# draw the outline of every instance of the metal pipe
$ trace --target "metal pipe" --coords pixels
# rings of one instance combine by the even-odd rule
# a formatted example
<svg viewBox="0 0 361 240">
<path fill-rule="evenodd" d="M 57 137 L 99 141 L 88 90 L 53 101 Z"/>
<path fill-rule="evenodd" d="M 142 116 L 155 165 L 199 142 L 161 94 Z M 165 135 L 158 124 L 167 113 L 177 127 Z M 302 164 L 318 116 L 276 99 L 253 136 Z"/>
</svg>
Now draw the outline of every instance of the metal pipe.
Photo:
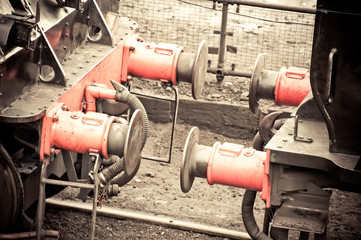
<svg viewBox="0 0 361 240">
<path fill-rule="evenodd" d="M 220 34 L 220 43 L 218 61 L 217 68 L 216 77 L 218 81 L 222 81 L 224 78 L 223 70 L 224 64 L 225 53 L 226 43 L 227 28 L 228 10 L 228 4 L 226 3 L 223 4 L 222 13 L 221 31 Z"/>
<path fill-rule="evenodd" d="M 224 59 L 225 51 L 227 27 L 228 13 L 228 4 L 224 3 L 226 4 L 223 4 L 222 13 L 221 34 L 220 32 L 220 49 L 218 61 L 218 68 L 223 68 L 224 63 Z"/>
<path fill-rule="evenodd" d="M 45 193 L 45 185 L 46 183 L 42 180 L 44 180 L 47 174 L 47 169 L 48 161 L 44 160 L 41 166 L 40 178 L 39 191 L 39 196 L 37 208 L 35 225 L 36 231 L 36 240 L 41 240 L 44 238 L 44 234 L 43 223 L 45 211 L 45 204 L 46 200 Z"/>
<path fill-rule="evenodd" d="M 227 70 L 223 69 L 222 72 L 223 70 L 223 75 L 225 76 L 229 75 L 227 76 L 237 76 L 242 77 L 251 78 L 252 74 L 251 72 L 243 72 L 239 71 Z M 220 69 L 214 68 L 208 68 L 207 71 L 208 73 L 217 74 L 217 71 Z"/>
<path fill-rule="evenodd" d="M 69 186 L 79 188 L 89 189 L 93 189 L 94 185 L 92 184 L 77 182 L 72 182 L 59 180 L 51 179 L 44 179 L 43 178 L 42 183 L 54 185 L 63 186 Z"/>
<path fill-rule="evenodd" d="M 263 2 L 259 2 L 248 0 L 213 0 L 211 1 L 216 2 L 224 4 L 231 4 L 244 5 L 256 7 L 260 7 L 287 11 L 305 13 L 314 14 L 316 13 L 316 9 L 312 8 L 308 8 L 295 6 L 291 6 L 278 4 Z"/>
<path fill-rule="evenodd" d="M 247 233 L 235 231 L 223 228 L 216 227 L 207 225 L 194 223 L 186 221 L 178 220 L 166 217 L 154 216 L 144 214 L 139 212 L 131 211 L 127 211 L 109 207 L 103 206 L 102 208 L 97 210 L 97 214 L 113 218 L 134 220 L 146 222 L 154 224 L 161 225 L 168 227 L 197 232 L 213 235 L 225 237 L 235 239 L 243 239 L 247 240 L 251 239 Z M 90 203 L 83 203 L 72 201 L 60 201 L 53 198 L 46 199 L 46 202 L 48 207 L 77 210 L 89 213 L 92 211 L 92 207 Z"/>
<path fill-rule="evenodd" d="M 35 238 L 36 236 L 36 231 L 30 231 L 32 232 L 28 232 L 10 233 L 0 233 L 0 239 L 24 239 Z M 59 231 L 51 230 L 44 230 L 44 236 L 48 238 L 54 238 L 58 239 L 60 236 Z"/>
<path fill-rule="evenodd" d="M 92 214 L 91 229 L 90 239 L 93 240 L 95 239 L 96 222 L 97 208 L 98 199 L 99 189 L 99 184 L 100 182 L 97 176 L 94 177 L 94 182 L 93 191 L 94 195 L 92 203 L 91 212 Z"/>
</svg>

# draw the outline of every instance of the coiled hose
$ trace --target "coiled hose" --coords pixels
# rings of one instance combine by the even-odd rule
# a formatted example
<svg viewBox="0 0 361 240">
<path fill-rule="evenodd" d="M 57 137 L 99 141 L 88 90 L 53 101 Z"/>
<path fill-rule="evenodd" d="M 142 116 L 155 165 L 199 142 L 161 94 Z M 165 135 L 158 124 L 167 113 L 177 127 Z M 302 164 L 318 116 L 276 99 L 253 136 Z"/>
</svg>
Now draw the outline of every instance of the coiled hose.
<svg viewBox="0 0 361 240">
<path fill-rule="evenodd" d="M 117 92 L 115 98 L 116 101 L 125 103 L 129 105 L 132 110 L 140 109 L 142 113 L 144 122 L 143 136 L 142 145 L 142 150 L 146 142 L 148 136 L 149 126 L 149 122 L 147 114 L 145 109 L 143 105 L 139 99 L 134 95 L 130 93 L 127 89 L 123 89 L 125 90 L 119 91 Z"/>
<path fill-rule="evenodd" d="M 135 169 L 132 173 L 128 175 L 124 170 L 125 167 L 124 162 L 124 158 L 119 158 L 114 164 L 102 171 L 99 175 L 101 182 L 104 184 L 110 180 L 110 184 L 116 184 L 122 186 L 126 184 L 134 177 L 138 170 L 140 166 L 139 162 Z M 136 109 L 140 109 L 142 113 L 144 122 L 142 145 L 141 149 L 143 149 L 146 142 L 148 136 L 149 124 L 148 116 L 144 107 L 140 100 L 134 95 L 130 93 L 127 89 L 122 89 L 124 90 L 116 92 L 115 100 L 119 102 L 125 103 L 130 106 L 130 107 L 134 112 Z"/>
<path fill-rule="evenodd" d="M 99 178 L 102 183 L 105 184 L 109 181 L 114 177 L 120 173 L 124 171 L 125 167 L 124 160 L 124 158 L 120 158 L 119 156 L 113 155 L 111 157 L 115 162 L 109 167 L 105 169 L 99 173 Z"/>
</svg>

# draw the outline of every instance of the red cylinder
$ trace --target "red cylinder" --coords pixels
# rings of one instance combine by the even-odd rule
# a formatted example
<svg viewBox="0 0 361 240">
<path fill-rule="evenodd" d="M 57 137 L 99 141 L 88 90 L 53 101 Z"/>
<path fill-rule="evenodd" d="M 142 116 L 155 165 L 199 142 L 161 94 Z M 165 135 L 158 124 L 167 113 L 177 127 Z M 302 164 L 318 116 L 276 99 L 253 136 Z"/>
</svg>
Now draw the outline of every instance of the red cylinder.
<svg viewBox="0 0 361 240">
<path fill-rule="evenodd" d="M 257 151 L 252 148 L 246 148 L 242 145 L 229 143 L 225 143 L 221 146 L 219 142 L 216 142 L 209 157 L 207 171 L 207 181 L 211 186 L 215 183 L 232 186 L 249 189 L 249 190 L 260 191 L 262 190 L 265 173 L 265 168 L 264 164 L 266 161 L 266 152 Z"/>
<path fill-rule="evenodd" d="M 81 112 L 71 112 L 59 110 L 53 118 L 53 121 L 50 132 L 50 146 L 70 151 L 81 153 L 99 153 L 108 159 L 108 151 L 107 147 L 109 130 L 112 124 L 115 120 L 115 117 L 104 114 L 92 112 L 85 113 Z"/>
<path fill-rule="evenodd" d="M 308 94 L 311 91 L 309 70 L 300 68 L 291 67 L 287 69 L 283 67 L 281 68 L 277 77 L 275 89 L 275 102 L 277 105 L 281 105 L 298 106 Z"/>
<path fill-rule="evenodd" d="M 131 43 L 130 51 L 131 51 L 129 58 L 128 67 L 128 74 L 132 76 L 141 77 L 146 79 L 159 80 L 165 80 L 172 83 L 173 85 L 177 85 L 177 80 L 176 76 L 177 64 L 180 54 L 184 49 L 174 44 L 160 44 L 146 43 L 136 40 Z"/>
</svg>

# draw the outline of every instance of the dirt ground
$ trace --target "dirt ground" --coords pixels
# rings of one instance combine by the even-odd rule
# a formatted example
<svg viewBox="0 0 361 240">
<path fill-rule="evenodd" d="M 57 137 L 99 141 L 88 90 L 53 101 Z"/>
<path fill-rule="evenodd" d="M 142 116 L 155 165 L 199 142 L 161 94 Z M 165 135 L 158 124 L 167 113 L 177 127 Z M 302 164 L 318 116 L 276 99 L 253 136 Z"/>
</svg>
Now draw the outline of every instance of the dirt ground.
<svg viewBox="0 0 361 240">
<path fill-rule="evenodd" d="M 172 159 L 170 164 L 143 160 L 136 176 L 126 185 L 122 187 L 119 196 L 106 200 L 103 205 L 128 210 L 132 210 L 155 216 L 163 216 L 239 231 L 245 231 L 242 220 L 241 211 L 241 206 L 244 190 L 232 187 L 217 185 L 210 186 L 205 179 L 196 179 L 189 193 L 183 193 L 180 188 L 180 167 L 185 140 L 192 126 L 179 122 L 176 127 Z M 96 227 L 96 239 L 228 239 L 223 237 L 213 236 L 130 220 L 124 219 L 115 219 L 98 216 Z M 334 190 L 331 199 L 328 232 L 328 239 L 344 239 L 352 240 L 361 239 L 361 207 L 360 194 L 351 193 Z M 45 222 L 46 229 L 60 230 L 61 239 L 89 239 L 91 215 L 85 213 L 48 208 L 46 211 Z M 221 101 L 248 106 L 248 90 L 249 80 L 244 78 L 226 77 L 221 86 L 217 84 L 214 75 L 207 74 L 203 98 L 209 101 Z M 170 133 L 170 124 L 151 123 L 149 137 L 142 156 L 150 156 L 165 157 L 168 153 Z M 222 143 L 228 142 L 250 146 L 251 138 L 237 139 L 228 138 L 213 132 L 211 128 L 199 126 L 201 130 L 200 144 L 211 146 L 217 141 Z M 171 95 L 171 91 L 164 90 L 159 82 L 147 82 L 136 85 L 135 90 L 146 93 L 163 95 Z M 260 227 L 262 227 L 264 203 L 258 196 L 254 209 L 256 219 Z M 77 193 L 77 189 L 68 188 L 54 197 L 57 199 L 74 200 Z M 190 85 L 185 84 L 179 86 L 180 95 L 184 97 L 191 97 Z M 308 6 L 310 1 L 303 1 L 299 0 L 296 4 Z M 87 202 L 91 202 L 90 197 Z M 286 2 L 283 0 L 278 3 Z"/>
</svg>

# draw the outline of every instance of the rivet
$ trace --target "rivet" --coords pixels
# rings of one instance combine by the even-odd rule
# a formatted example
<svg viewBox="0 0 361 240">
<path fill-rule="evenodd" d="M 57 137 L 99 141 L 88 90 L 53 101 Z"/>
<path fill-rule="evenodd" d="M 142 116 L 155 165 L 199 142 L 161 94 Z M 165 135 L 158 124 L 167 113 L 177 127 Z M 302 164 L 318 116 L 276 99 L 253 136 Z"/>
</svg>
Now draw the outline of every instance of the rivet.
<svg viewBox="0 0 361 240">
<path fill-rule="evenodd" d="M 288 140 L 287 139 L 283 139 L 283 142 L 287 142 Z"/>
<path fill-rule="evenodd" d="M 279 148 L 282 148 L 282 146 L 280 145 L 276 146 Z"/>
</svg>

